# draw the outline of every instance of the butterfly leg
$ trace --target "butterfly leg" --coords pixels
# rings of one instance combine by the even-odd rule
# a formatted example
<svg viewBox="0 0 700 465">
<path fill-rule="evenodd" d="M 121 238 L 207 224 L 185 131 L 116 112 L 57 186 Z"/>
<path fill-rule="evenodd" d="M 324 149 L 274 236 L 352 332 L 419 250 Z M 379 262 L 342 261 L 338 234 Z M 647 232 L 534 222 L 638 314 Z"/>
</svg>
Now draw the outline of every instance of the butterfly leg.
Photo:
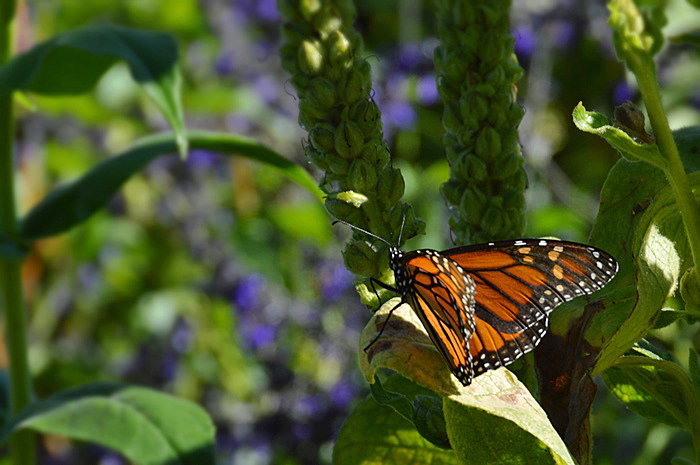
<svg viewBox="0 0 700 465">
<path fill-rule="evenodd" d="M 378 334 L 372 340 L 364 349 L 365 352 L 377 341 L 382 334 L 394 310 L 404 303 L 403 298 L 400 302 L 391 309 Z M 380 281 L 375 278 L 370 278 L 370 285 L 376 296 L 380 300 L 375 284 L 376 284 L 385 289 L 389 290 L 393 292 L 399 293 L 398 289 L 392 287 Z M 380 305 L 381 308 L 381 302 Z"/>
</svg>

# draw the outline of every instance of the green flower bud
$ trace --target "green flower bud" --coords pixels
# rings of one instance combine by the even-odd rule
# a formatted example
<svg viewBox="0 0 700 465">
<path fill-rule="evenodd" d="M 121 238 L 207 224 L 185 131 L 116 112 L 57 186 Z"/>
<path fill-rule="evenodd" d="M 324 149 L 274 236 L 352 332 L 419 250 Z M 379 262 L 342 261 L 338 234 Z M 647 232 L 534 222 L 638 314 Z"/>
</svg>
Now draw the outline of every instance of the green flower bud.
<svg viewBox="0 0 700 465">
<path fill-rule="evenodd" d="M 325 153 L 331 153 L 334 149 L 335 145 L 334 138 L 334 130 L 333 126 L 327 123 L 319 123 L 314 125 L 309 134 L 311 143 L 315 149 Z"/>
<path fill-rule="evenodd" d="M 489 205 L 486 209 L 482 217 L 481 216 L 480 227 L 490 236 L 495 237 L 499 237 L 504 225 L 503 222 L 502 213 L 501 209 L 493 205 Z"/>
<path fill-rule="evenodd" d="M 386 168 L 381 172 L 377 186 L 377 195 L 380 203 L 385 209 L 396 204 L 403 194 L 405 187 L 404 179 L 401 175 L 399 170 L 394 168 Z"/>
<path fill-rule="evenodd" d="M 686 308 L 696 314 L 700 313 L 700 286 L 695 267 L 687 269 L 681 278 L 680 287 L 681 295 L 686 305 Z"/>
<path fill-rule="evenodd" d="M 347 159 L 356 157 L 361 151 L 364 145 L 364 137 L 359 127 L 352 120 L 344 119 L 335 131 L 335 149 L 340 156 Z"/>
<path fill-rule="evenodd" d="M 311 145 L 306 145 L 304 149 L 305 154 L 309 161 L 319 168 L 323 170 L 328 170 L 327 156 L 325 151 L 318 150 Z"/>
<path fill-rule="evenodd" d="M 301 0 L 299 4 L 299 9 L 305 19 L 308 20 L 312 18 L 314 14 L 320 11 L 322 4 L 321 0 Z"/>
<path fill-rule="evenodd" d="M 348 270 L 356 274 L 367 276 L 375 276 L 377 270 L 373 263 L 375 263 L 376 252 L 365 241 L 351 241 L 346 247 L 343 253 L 344 262 Z"/>
<path fill-rule="evenodd" d="M 484 127 L 479 133 L 476 140 L 475 151 L 478 156 L 483 159 L 496 159 L 501 151 L 500 136 L 492 127 Z"/>
<path fill-rule="evenodd" d="M 466 215 L 467 221 L 472 222 L 472 223 L 478 221 L 481 216 L 482 210 L 486 202 L 486 196 L 481 191 L 467 187 L 462 194 L 460 201 L 460 210 Z"/>
<path fill-rule="evenodd" d="M 348 115 L 349 119 L 356 122 L 360 130 L 365 137 L 369 138 L 377 132 L 377 125 L 380 124 L 380 113 L 375 103 L 367 99 L 362 99 L 355 102 L 350 108 Z"/>
<path fill-rule="evenodd" d="M 366 192 L 372 189 L 377 181 L 376 168 L 362 158 L 357 158 L 352 164 L 349 175 L 350 185 L 356 190 L 360 192 Z"/>
<path fill-rule="evenodd" d="M 462 185 L 454 180 L 450 180 L 443 184 L 442 188 L 442 192 L 444 197 L 448 204 L 452 205 L 456 205 L 460 203 L 461 197 L 463 193 Z"/>
<path fill-rule="evenodd" d="M 336 103 L 335 98 L 335 85 L 328 80 L 322 77 L 315 77 L 310 83 L 309 94 L 312 102 L 321 109 L 329 109 Z"/>
<path fill-rule="evenodd" d="M 325 206 L 328 212 L 335 218 L 342 219 L 351 223 L 354 223 L 359 216 L 359 210 L 351 204 L 342 200 L 329 196 L 325 201 Z"/>
<path fill-rule="evenodd" d="M 315 75 L 321 72 L 323 65 L 323 50 L 321 44 L 316 41 L 304 40 L 301 44 L 299 50 L 298 61 L 302 72 L 308 75 Z"/>
<path fill-rule="evenodd" d="M 487 178 L 487 164 L 478 157 L 472 155 L 464 159 L 465 163 L 465 168 L 468 180 L 477 181 L 482 181 Z"/>
<path fill-rule="evenodd" d="M 327 163 L 331 172 L 336 175 L 340 175 L 344 176 L 349 172 L 350 166 L 350 160 L 341 157 L 335 155 L 327 157 Z"/>
<path fill-rule="evenodd" d="M 365 74 L 357 68 L 346 74 L 344 81 L 341 85 L 344 90 L 343 97 L 343 101 L 349 104 L 353 104 L 358 101 L 364 101 L 368 92 L 369 84 L 368 75 Z M 360 63 L 366 63 L 366 60 Z"/>
<path fill-rule="evenodd" d="M 341 31 L 336 30 L 329 34 L 329 57 L 332 64 L 345 64 L 350 58 L 350 53 L 352 49 L 350 41 L 346 37 Z"/>
<path fill-rule="evenodd" d="M 299 103 L 299 116 L 298 118 L 300 126 L 306 129 L 313 127 L 317 121 L 321 121 L 327 119 L 327 113 L 315 105 L 308 99 L 301 99 Z"/>
</svg>

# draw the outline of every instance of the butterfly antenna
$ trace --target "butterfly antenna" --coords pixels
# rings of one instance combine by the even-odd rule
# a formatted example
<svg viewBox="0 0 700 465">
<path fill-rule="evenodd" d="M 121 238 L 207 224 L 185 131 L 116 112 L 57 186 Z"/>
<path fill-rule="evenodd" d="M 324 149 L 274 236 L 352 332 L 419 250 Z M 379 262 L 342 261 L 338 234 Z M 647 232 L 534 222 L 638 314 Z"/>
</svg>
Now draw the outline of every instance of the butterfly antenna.
<svg viewBox="0 0 700 465">
<path fill-rule="evenodd" d="M 404 210 L 402 214 L 402 221 L 399 233 L 399 235 L 398 242 L 400 248 L 402 243 L 402 238 L 405 220 L 406 215 L 406 211 Z"/>
<path fill-rule="evenodd" d="M 369 236 L 377 239 L 385 243 L 391 247 L 393 247 L 393 245 L 385 239 L 364 229 L 361 228 L 342 220 L 336 220 L 334 221 L 333 221 L 332 225 L 339 223 L 346 225 L 353 229 L 361 232 Z"/>
</svg>

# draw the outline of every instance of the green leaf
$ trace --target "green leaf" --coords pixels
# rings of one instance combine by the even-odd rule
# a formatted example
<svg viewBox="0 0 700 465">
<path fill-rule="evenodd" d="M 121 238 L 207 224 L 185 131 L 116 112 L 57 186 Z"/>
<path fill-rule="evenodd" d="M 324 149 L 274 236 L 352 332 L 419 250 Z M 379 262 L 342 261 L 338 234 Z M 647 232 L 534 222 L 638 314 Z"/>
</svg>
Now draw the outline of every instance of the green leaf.
<svg viewBox="0 0 700 465">
<path fill-rule="evenodd" d="M 665 12 L 667 0 L 646 0 L 638 2 L 631 0 L 610 0 L 608 6 L 610 13 L 609 23 L 613 33 L 613 40 L 619 58 L 628 62 L 640 59 L 649 59 L 658 52 L 663 44 L 662 28 L 667 22 Z"/>
<path fill-rule="evenodd" d="M 603 378 L 609 390 L 632 411 L 650 420 L 664 423 L 673 426 L 691 429 L 691 418 L 700 418 L 698 399 L 687 375 L 678 365 L 670 361 L 653 359 L 637 356 L 627 356 L 621 358 L 603 373 Z"/>
<path fill-rule="evenodd" d="M 360 350 L 360 366 L 367 380 L 371 383 L 375 378 L 376 369 L 389 368 L 444 397 L 443 407 L 450 444 L 462 463 L 574 463 L 566 447 L 549 421 L 547 416 L 528 391 L 513 375 L 504 368 L 482 374 L 469 386 L 465 387 L 453 376 L 440 354 L 430 340 L 418 318 L 408 305 L 404 304 L 394 310 L 380 337 L 367 351 Z M 399 302 L 392 298 L 376 312 L 361 334 L 360 347 L 365 347 L 381 329 L 390 309 Z"/>
<path fill-rule="evenodd" d="M 661 169 L 665 168 L 665 160 L 661 155 L 656 144 L 640 143 L 624 131 L 614 126 L 610 125 L 607 119 L 604 115 L 594 112 L 588 112 L 584 107 L 580 101 L 573 111 L 573 120 L 578 129 L 587 132 L 601 136 L 624 157 L 630 161 L 644 161 L 653 165 Z"/>
<path fill-rule="evenodd" d="M 403 465 L 409 463 L 413 465 L 450 465 L 459 463 L 452 451 L 436 447 L 418 433 L 413 424 L 388 406 L 379 404 L 374 398 L 368 396 L 347 419 L 338 435 L 333 452 L 333 464 L 338 465 L 368 464 L 373 463 L 387 465 Z M 430 395 L 430 391 L 419 387 L 398 376 L 393 376 L 386 381 L 386 388 L 399 391 L 410 397 L 421 395 Z"/>
<path fill-rule="evenodd" d="M 20 235 L 25 240 L 32 240 L 61 233 L 84 221 L 106 204 L 109 200 L 129 178 L 157 156 L 176 151 L 176 144 L 171 134 L 161 134 L 142 139 L 130 149 L 103 161 L 76 180 L 53 190 L 20 221 Z M 323 195 L 309 174 L 299 166 L 252 139 L 229 134 L 204 131 L 190 131 L 188 136 L 191 147 L 195 149 L 211 150 L 229 154 L 244 156 L 279 169 L 285 176 L 306 188 L 321 201 Z"/>
<path fill-rule="evenodd" d="M 610 172 L 601 192 L 601 206 L 589 243 L 610 252 L 620 262 L 619 274 L 603 291 L 596 293 L 597 299 L 588 306 L 593 313 L 589 317 L 584 339 L 595 349 L 601 350 L 593 374 L 602 372 L 652 328 L 664 305 L 665 299 L 677 288 L 679 277 L 692 261 L 681 218 L 667 180 L 662 170 L 645 163 L 633 163 L 623 159 L 618 161 Z M 700 142 L 700 129 L 687 128 L 672 132 L 687 172 L 693 172 L 687 177 L 692 188 L 700 195 L 700 175 L 696 172 L 700 166 L 696 155 Z M 563 305 L 552 314 L 551 323 L 552 332 L 564 336 L 574 319 L 581 317 L 584 308 L 574 301 Z M 580 103 L 574 111 L 574 118 L 582 129 L 595 133 L 614 130 L 600 114 L 586 112 Z M 629 154 L 640 146 L 623 132 L 618 130 L 615 134 L 616 143 Z M 655 157 L 654 153 L 648 152 L 645 156 Z"/>
<path fill-rule="evenodd" d="M 0 68 L 0 93 L 5 94 L 22 90 L 48 95 L 81 94 L 91 89 L 106 70 L 119 60 L 126 62 L 134 79 L 143 86 L 145 91 L 161 111 L 177 136 L 178 149 L 183 156 L 187 150 L 183 113 L 180 100 L 180 76 L 176 66 L 177 56 L 177 43 L 168 34 L 127 28 L 122 26 L 104 24 L 90 26 L 65 32 L 35 46 L 28 51 L 17 56 Z"/>
<path fill-rule="evenodd" d="M 205 411 L 191 402 L 149 389 L 110 383 L 95 383 L 68 390 L 31 405 L 8 423 L 0 434 L 0 442 L 4 442 L 14 432 L 25 429 L 97 443 L 117 451 L 133 462 L 145 465 L 153 464 L 186 465 L 214 464 L 214 425 Z"/>
<path fill-rule="evenodd" d="M 694 348 L 691 348 L 689 352 L 689 366 L 690 378 L 696 392 L 696 394 L 700 399 L 700 360 L 697 353 Z"/>
</svg>

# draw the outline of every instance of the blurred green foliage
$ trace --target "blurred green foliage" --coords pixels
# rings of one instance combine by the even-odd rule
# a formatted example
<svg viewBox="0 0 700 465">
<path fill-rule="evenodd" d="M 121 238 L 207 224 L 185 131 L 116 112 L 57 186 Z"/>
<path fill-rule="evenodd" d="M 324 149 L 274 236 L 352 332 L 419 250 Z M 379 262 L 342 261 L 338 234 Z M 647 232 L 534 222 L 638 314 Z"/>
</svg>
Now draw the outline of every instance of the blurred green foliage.
<svg viewBox="0 0 700 465">
<path fill-rule="evenodd" d="M 330 443 L 364 387 L 355 361 L 359 331 L 369 316 L 352 289 L 351 277 L 343 270 L 339 242 L 307 192 L 252 161 L 198 152 L 185 163 L 174 157 L 159 159 L 127 183 L 105 210 L 68 233 L 36 243 L 24 267 L 25 294 L 30 308 L 30 354 L 37 397 L 92 380 L 119 380 L 148 385 L 203 404 L 218 426 L 217 449 L 221 463 L 330 463 Z M 576 130 L 569 116 L 578 100 L 610 116 L 615 103 L 639 97 L 614 54 L 604 8 L 517 1 L 512 15 L 517 54 L 526 71 L 518 95 L 527 112 L 519 133 L 529 178 L 526 236 L 552 236 L 585 242 L 597 209 L 599 188 L 618 155 L 601 140 Z M 183 103 L 188 127 L 223 130 L 252 136 L 314 172 L 303 156 L 304 137 L 296 122 L 297 104 L 278 57 L 279 23 L 272 0 L 229 2 L 182 0 L 175 6 L 163 0 L 107 1 L 38 0 L 22 5 L 17 18 L 17 47 L 21 50 L 56 33 L 92 22 L 108 22 L 168 32 L 178 40 L 183 76 Z M 394 166 L 401 169 L 406 182 L 405 199 L 426 223 L 426 235 L 412 239 L 407 248 L 451 246 L 439 185 L 449 177 L 442 145 L 441 105 L 434 91 L 432 61 L 434 21 L 430 2 L 359 1 L 357 26 L 365 41 L 372 69 L 374 97 L 380 107 Z M 55 186 L 67 182 L 101 160 L 124 149 L 138 137 L 167 127 L 155 108 L 137 90 L 124 65 L 114 66 L 89 95 L 67 98 L 26 97 L 33 106 L 17 106 L 17 151 L 20 212 L 24 213 Z M 662 464 L 691 450 L 689 436 L 665 425 L 651 423 L 625 410 L 601 385 L 593 419 L 595 464 Z M 659 66 L 671 128 L 700 123 L 698 75 L 700 60 L 685 48 L 671 47 L 660 51 Z M 680 320 L 649 335 L 686 369 L 688 349 L 700 345 L 697 327 Z M 64 463 L 100 463 L 106 452 L 44 439 L 45 454 Z M 666 36 L 697 29 L 697 13 L 680 0 L 668 6 Z"/>
</svg>

